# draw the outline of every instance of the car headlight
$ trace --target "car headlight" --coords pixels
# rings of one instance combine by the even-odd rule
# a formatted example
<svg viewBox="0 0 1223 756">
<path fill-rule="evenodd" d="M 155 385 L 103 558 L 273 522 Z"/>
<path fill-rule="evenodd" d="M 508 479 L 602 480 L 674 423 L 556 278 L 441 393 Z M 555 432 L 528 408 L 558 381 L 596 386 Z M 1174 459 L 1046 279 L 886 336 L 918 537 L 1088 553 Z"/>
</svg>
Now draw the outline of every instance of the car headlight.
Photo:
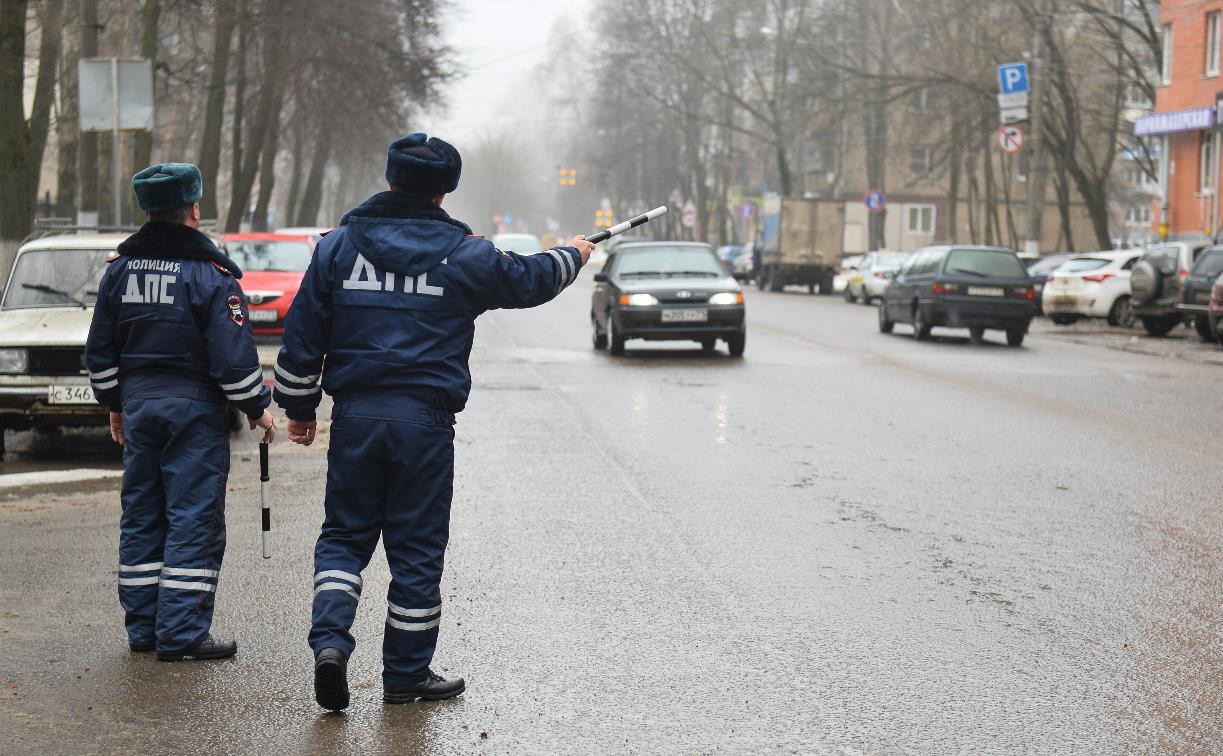
<svg viewBox="0 0 1223 756">
<path fill-rule="evenodd" d="M 0 373 L 6 373 L 10 374 L 27 372 L 28 366 L 28 354 L 26 349 L 0 349 Z"/>
<path fill-rule="evenodd" d="M 630 306 L 647 306 L 658 305 L 659 301 L 655 296 L 645 293 L 638 293 L 634 294 L 622 294 L 620 298 L 620 304 Z"/>
<path fill-rule="evenodd" d="M 742 292 L 721 292 L 711 296 L 707 302 L 711 305 L 732 305 L 743 304 L 744 298 Z"/>
</svg>

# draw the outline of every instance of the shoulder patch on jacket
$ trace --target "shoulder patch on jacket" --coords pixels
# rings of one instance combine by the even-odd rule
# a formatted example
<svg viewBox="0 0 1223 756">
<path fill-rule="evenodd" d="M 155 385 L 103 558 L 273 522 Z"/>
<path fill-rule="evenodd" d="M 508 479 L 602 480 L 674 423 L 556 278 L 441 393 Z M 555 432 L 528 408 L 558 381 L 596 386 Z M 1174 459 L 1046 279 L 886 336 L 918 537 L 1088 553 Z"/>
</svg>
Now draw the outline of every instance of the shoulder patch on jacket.
<svg viewBox="0 0 1223 756">
<path fill-rule="evenodd" d="M 242 309 L 242 298 L 237 294 L 228 296 L 227 303 L 230 318 L 237 326 L 241 327 L 246 319 Z"/>
<path fill-rule="evenodd" d="M 218 263 L 214 261 L 210 260 L 211 265 L 221 272 L 223 274 L 227 276 L 231 276 L 232 274 L 228 269 Z"/>
</svg>

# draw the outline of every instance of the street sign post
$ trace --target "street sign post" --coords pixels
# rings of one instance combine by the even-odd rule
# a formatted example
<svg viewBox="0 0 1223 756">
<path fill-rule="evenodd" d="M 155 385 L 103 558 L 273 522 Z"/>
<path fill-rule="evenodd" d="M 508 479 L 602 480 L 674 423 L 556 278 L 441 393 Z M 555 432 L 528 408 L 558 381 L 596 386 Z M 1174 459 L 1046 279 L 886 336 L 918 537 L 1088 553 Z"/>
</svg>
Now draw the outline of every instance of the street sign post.
<svg viewBox="0 0 1223 756">
<path fill-rule="evenodd" d="M 1025 137 L 1024 133 L 1021 128 L 1015 125 L 1006 125 L 1001 127 L 998 131 L 996 139 L 999 147 L 1002 151 L 1008 154 L 1016 154 L 1023 148 Z"/>
<path fill-rule="evenodd" d="M 873 213 L 878 213 L 883 211 L 886 207 L 886 197 L 883 192 L 873 190 L 866 194 L 863 201 L 867 208 L 868 212 Z"/>
<path fill-rule="evenodd" d="M 121 225 L 121 212 L 122 202 L 119 136 L 120 130 L 139 130 L 152 131 L 154 126 L 153 76 L 151 62 L 147 59 L 122 60 L 114 58 L 101 59 L 80 59 L 78 63 L 79 115 L 81 132 L 112 130 L 112 158 L 114 225 Z"/>
<path fill-rule="evenodd" d="M 1003 125 L 1008 125 L 1030 120 L 1029 110 L 1025 107 L 1010 109 L 1004 109 L 1000 111 L 1000 123 Z"/>
</svg>

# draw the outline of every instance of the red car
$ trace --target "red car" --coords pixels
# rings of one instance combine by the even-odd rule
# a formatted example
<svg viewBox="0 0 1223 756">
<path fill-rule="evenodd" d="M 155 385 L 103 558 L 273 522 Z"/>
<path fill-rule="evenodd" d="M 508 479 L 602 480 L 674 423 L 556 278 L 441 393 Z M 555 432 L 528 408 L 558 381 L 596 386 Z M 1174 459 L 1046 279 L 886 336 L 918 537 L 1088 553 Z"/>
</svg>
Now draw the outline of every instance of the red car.
<svg viewBox="0 0 1223 756">
<path fill-rule="evenodd" d="M 248 301 L 251 324 L 254 334 L 278 335 L 283 333 L 285 317 L 313 255 L 315 240 L 309 236 L 268 233 L 234 233 L 222 235 L 223 250 L 245 271 L 240 283 Z"/>
</svg>

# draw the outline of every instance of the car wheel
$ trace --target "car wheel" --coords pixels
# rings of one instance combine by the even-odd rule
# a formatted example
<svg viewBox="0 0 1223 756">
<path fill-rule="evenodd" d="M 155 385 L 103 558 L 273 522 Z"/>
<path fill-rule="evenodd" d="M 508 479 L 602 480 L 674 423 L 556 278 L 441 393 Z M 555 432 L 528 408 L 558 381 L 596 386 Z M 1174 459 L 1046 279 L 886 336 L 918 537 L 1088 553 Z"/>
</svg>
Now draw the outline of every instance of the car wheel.
<svg viewBox="0 0 1223 756">
<path fill-rule="evenodd" d="M 969 331 L 971 343 L 979 344 L 983 341 L 985 330 L 983 327 L 970 327 Z"/>
<path fill-rule="evenodd" d="M 757 286 L 760 291 L 767 291 L 769 286 L 769 270 L 767 266 L 761 266 L 756 276 L 756 280 Z"/>
<path fill-rule="evenodd" d="M 1115 301 L 1110 309 L 1107 320 L 1110 325 L 1115 327 L 1130 328 L 1134 326 L 1136 319 L 1131 300 L 1129 296 L 1122 295 Z"/>
<path fill-rule="evenodd" d="M 913 318 L 912 319 L 915 340 L 924 341 L 930 338 L 932 330 L 932 326 L 928 321 L 928 316 L 919 305 L 914 304 Z"/>
<path fill-rule="evenodd" d="M 1006 337 L 1008 346 L 1013 347 L 1020 347 L 1024 342 L 1026 334 L 1026 329 L 1008 329 L 1006 332 Z"/>
<path fill-rule="evenodd" d="M 808 294 L 812 295 L 816 294 L 817 287 L 816 283 L 808 283 Z"/>
<path fill-rule="evenodd" d="M 1157 337 L 1164 337 L 1173 330 L 1180 321 L 1179 318 L 1165 317 L 1148 316 L 1140 318 L 1144 328 L 1150 336 Z"/>
<path fill-rule="evenodd" d="M 607 346 L 607 334 L 599 330 L 597 319 L 592 312 L 591 318 L 592 330 L 592 345 L 595 350 L 604 350 Z"/>
<path fill-rule="evenodd" d="M 726 338 L 731 357 L 742 357 L 745 351 L 746 333 L 744 332 Z"/>
<path fill-rule="evenodd" d="M 1194 327 L 1202 341 L 1208 343 L 1213 343 L 1217 340 L 1216 336 L 1212 330 L 1208 317 L 1203 315 L 1197 315 L 1194 320 Z"/>
<path fill-rule="evenodd" d="M 616 330 L 613 318 L 609 312 L 607 320 L 608 325 L 607 334 L 610 354 L 614 356 L 622 356 L 625 351 L 625 338 Z"/>
<path fill-rule="evenodd" d="M 776 266 L 771 266 L 769 269 L 768 280 L 768 290 L 775 293 L 780 292 L 783 290 L 782 278 L 779 271 Z"/>
<path fill-rule="evenodd" d="M 711 352 L 715 350 L 717 341 L 716 337 L 705 337 L 699 341 L 704 352 Z"/>
<path fill-rule="evenodd" d="M 867 306 L 871 306 L 876 300 L 876 298 L 871 297 L 864 287 L 864 291 L 862 299 L 863 304 Z"/>
<path fill-rule="evenodd" d="M 847 284 L 843 292 L 845 301 L 849 303 L 853 303 L 857 301 L 856 297 L 853 293 L 851 287 Z"/>
<path fill-rule="evenodd" d="M 894 326 L 894 322 L 888 317 L 885 302 L 881 302 L 878 306 L 878 326 L 881 333 L 887 334 L 892 333 Z"/>
<path fill-rule="evenodd" d="M 1078 316 L 1070 315 L 1053 315 L 1050 319 L 1055 325 L 1070 325 L 1074 323 L 1079 319 Z"/>
</svg>

